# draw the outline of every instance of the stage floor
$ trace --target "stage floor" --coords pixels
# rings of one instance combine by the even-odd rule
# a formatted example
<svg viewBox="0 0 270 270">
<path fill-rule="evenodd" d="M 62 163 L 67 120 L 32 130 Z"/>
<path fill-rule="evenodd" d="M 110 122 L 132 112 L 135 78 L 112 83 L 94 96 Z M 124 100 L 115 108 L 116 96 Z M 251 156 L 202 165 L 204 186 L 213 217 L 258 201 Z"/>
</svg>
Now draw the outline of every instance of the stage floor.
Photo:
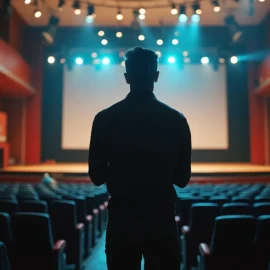
<svg viewBox="0 0 270 270">
<path fill-rule="evenodd" d="M 192 173 L 196 175 L 213 174 L 260 174 L 270 174 L 270 166 L 254 165 L 246 163 L 192 163 Z M 47 173 L 72 174 L 81 174 L 86 175 L 88 171 L 88 163 L 57 163 L 55 164 L 44 164 L 23 166 L 21 165 L 11 166 L 4 169 L 0 170 L 0 172 L 5 173 L 20 173 L 24 174 L 26 173 L 33 174 L 37 173 L 38 174 L 49 172 Z"/>
</svg>

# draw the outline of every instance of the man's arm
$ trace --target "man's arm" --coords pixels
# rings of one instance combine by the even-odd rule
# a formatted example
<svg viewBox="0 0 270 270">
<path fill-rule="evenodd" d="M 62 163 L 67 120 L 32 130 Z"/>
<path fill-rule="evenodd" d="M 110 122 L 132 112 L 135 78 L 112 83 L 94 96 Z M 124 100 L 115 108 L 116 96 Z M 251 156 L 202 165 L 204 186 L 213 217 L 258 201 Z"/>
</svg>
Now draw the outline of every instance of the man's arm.
<svg viewBox="0 0 270 270">
<path fill-rule="evenodd" d="M 189 182 L 191 175 L 191 149 L 192 151 L 191 142 L 191 135 L 188 123 L 187 123 L 186 119 L 182 119 L 181 132 L 181 138 L 180 147 L 178 155 L 178 159 L 176 167 L 174 176 L 173 183 L 174 184 L 182 188 L 186 186 Z"/>
<path fill-rule="evenodd" d="M 89 152 L 89 156 L 88 161 L 89 169 L 88 173 L 91 180 L 94 184 L 98 186 L 104 184 L 106 181 L 107 170 L 108 162 L 106 153 L 106 145 L 105 140 L 106 142 L 106 133 L 104 120 L 99 113 L 94 119 L 92 127 L 91 139 L 90 143 Z"/>
</svg>

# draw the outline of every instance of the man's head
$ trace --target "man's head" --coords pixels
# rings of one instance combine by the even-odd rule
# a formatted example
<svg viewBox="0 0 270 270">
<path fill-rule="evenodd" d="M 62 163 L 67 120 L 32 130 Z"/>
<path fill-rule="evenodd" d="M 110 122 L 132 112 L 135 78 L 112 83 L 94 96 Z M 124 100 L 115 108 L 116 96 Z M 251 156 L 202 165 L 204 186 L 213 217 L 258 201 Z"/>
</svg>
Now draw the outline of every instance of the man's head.
<svg viewBox="0 0 270 270">
<path fill-rule="evenodd" d="M 128 50 L 125 56 L 126 58 L 125 64 L 126 68 L 125 78 L 127 83 L 131 85 L 132 88 L 140 90 L 146 90 L 150 89 L 153 90 L 153 86 L 154 82 L 157 82 L 159 76 L 159 72 L 157 71 L 158 63 L 158 57 L 153 51 L 139 47 L 135 47 L 135 48 Z"/>
</svg>

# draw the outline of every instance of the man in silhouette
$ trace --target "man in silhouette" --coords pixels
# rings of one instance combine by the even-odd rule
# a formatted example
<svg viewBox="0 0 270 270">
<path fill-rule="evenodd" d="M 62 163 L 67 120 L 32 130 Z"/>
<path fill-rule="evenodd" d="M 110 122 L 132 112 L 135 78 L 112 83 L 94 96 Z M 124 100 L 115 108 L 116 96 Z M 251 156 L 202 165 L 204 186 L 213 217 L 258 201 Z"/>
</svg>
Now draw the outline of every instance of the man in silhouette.
<svg viewBox="0 0 270 270">
<path fill-rule="evenodd" d="M 89 175 L 94 185 L 101 185 L 105 183 L 111 196 L 108 207 L 109 213 L 106 240 L 106 250 L 108 270 L 140 270 L 142 257 L 144 257 L 146 270 L 180 270 L 180 256 L 179 237 L 175 220 L 175 204 L 177 197 L 173 184 L 184 188 L 188 183 L 191 176 L 191 136 L 188 124 L 184 116 L 174 109 L 159 101 L 153 93 L 154 83 L 158 81 L 159 74 L 157 70 L 158 64 L 157 55 L 152 51 L 137 47 L 126 52 L 126 69 L 125 78 L 130 87 L 130 92 L 125 99 L 98 113 L 94 119 L 89 152 Z"/>
</svg>

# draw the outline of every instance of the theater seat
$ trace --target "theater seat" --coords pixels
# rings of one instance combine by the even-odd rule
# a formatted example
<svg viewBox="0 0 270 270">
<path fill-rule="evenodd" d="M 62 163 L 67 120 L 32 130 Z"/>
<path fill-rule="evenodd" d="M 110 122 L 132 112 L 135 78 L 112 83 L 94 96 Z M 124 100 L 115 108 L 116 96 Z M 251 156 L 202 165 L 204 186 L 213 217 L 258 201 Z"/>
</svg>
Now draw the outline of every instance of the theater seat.
<svg viewBox="0 0 270 270">
<path fill-rule="evenodd" d="M 66 242 L 63 240 L 59 240 L 53 246 L 53 240 L 49 215 L 37 213 L 16 213 L 12 219 L 12 230 L 14 238 L 14 258 L 12 266 L 12 269 L 17 270 L 27 269 L 28 270 L 47 270 L 51 269 L 56 270 L 65 270 L 65 252 Z"/>
<path fill-rule="evenodd" d="M 220 197 L 218 194 L 217 196 L 213 196 L 209 198 L 209 202 L 219 204 L 217 205 L 222 206 L 224 204 L 229 202 L 230 201 L 228 197 L 220 195 Z"/>
<path fill-rule="evenodd" d="M 233 202 L 231 203 L 227 203 L 222 206 L 221 211 L 221 215 L 252 215 L 252 209 L 250 205 L 246 203 L 237 202 Z"/>
<path fill-rule="evenodd" d="M 182 256 L 185 270 L 191 269 L 191 266 L 197 266 L 197 255 L 199 252 L 199 244 L 202 242 L 209 244 L 211 237 L 214 225 L 215 218 L 219 215 L 219 206 L 214 203 L 196 203 L 192 204 L 191 211 L 191 220 L 189 226 L 183 226 L 182 229 L 181 243 L 182 245 Z"/>
<path fill-rule="evenodd" d="M 261 202 L 259 203 L 255 203 L 253 206 L 253 212 L 256 217 L 258 217 L 262 215 L 270 215 L 270 202 L 266 203 L 268 202 Z"/>
<path fill-rule="evenodd" d="M 0 270 L 10 270 L 10 267 L 8 258 L 6 248 L 3 242 L 0 242 Z"/>
<path fill-rule="evenodd" d="M 83 259 L 84 253 L 84 223 L 77 223 L 76 206 L 74 201 L 63 200 L 61 201 L 56 201 L 52 203 L 51 208 L 51 214 L 52 226 L 54 238 L 59 239 L 65 239 L 67 242 L 66 255 L 67 253 L 67 265 L 75 265 L 75 270 L 80 270 L 82 266 Z"/>
<path fill-rule="evenodd" d="M 0 200 L 0 212 L 5 212 L 9 214 L 11 216 L 15 214 L 18 210 L 18 206 L 16 201 L 12 200 Z"/>
<path fill-rule="evenodd" d="M 13 244 L 11 229 L 11 223 L 10 216 L 6 213 L 0 212 L 0 241 L 4 243 L 8 253 L 9 258 L 11 259 L 12 255 L 12 242 Z"/>
<path fill-rule="evenodd" d="M 255 260 L 255 244 L 254 240 L 256 232 L 256 220 L 254 217 L 247 215 L 229 215 L 227 216 L 220 216 L 215 219 L 215 226 L 211 241 L 210 249 L 206 243 L 201 243 L 199 247 L 200 252 L 199 269 L 202 270 L 240 270 L 238 269 L 252 270 L 256 269 Z"/>
<path fill-rule="evenodd" d="M 256 266 L 256 270 L 263 270 L 267 269 L 270 259 L 270 215 L 261 215 L 258 219 L 257 224 L 256 247 L 256 259 L 257 263 Z"/>
<path fill-rule="evenodd" d="M 47 201 L 24 201 L 24 202 L 20 204 L 20 212 L 31 212 L 44 213 L 48 213 Z"/>
</svg>

